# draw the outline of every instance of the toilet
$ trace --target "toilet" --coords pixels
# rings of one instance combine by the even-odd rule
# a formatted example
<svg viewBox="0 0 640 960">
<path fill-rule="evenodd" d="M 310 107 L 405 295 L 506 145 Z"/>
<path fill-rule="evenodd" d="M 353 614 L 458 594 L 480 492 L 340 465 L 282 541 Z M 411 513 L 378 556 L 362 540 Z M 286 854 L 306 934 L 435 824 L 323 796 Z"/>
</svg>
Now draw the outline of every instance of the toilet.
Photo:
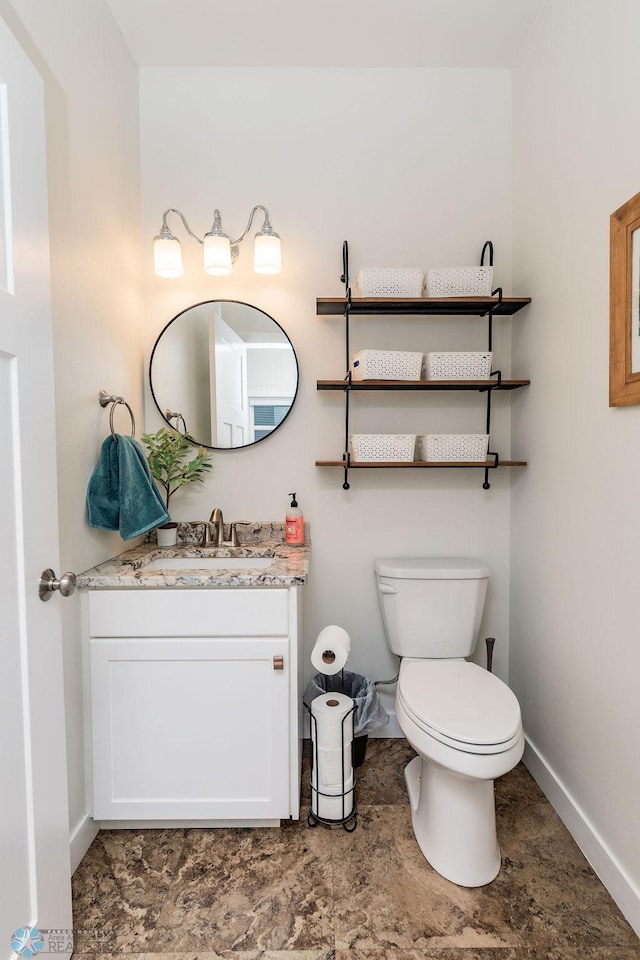
<svg viewBox="0 0 640 960">
<path fill-rule="evenodd" d="M 418 755 L 404 769 L 415 837 L 427 861 L 444 877 L 460 886 L 475 887 L 490 883 L 500 871 L 500 858 L 495 819 L 494 780 L 510 771 L 522 758 L 524 741 L 519 703 L 507 685 L 487 670 L 465 659 L 474 651 L 484 605 L 490 569 L 480 560 L 456 558 L 393 558 L 374 561 L 378 593 L 388 645 L 401 659 L 396 698 L 396 717 L 405 736 Z"/>
</svg>

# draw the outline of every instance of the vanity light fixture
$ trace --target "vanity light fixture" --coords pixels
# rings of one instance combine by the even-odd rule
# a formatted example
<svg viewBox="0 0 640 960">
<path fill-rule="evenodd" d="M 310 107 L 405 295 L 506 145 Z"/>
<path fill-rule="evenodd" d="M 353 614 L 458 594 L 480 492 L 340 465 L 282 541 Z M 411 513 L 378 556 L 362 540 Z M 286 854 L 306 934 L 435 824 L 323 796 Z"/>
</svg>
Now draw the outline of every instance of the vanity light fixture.
<svg viewBox="0 0 640 960">
<path fill-rule="evenodd" d="M 203 267 L 205 272 L 213 276 L 225 276 L 230 274 L 234 263 L 239 253 L 238 246 L 250 230 L 257 210 L 264 214 L 263 228 L 254 235 L 254 271 L 259 274 L 270 275 L 279 273 L 281 269 L 281 248 L 279 235 L 273 230 L 267 208 L 262 205 L 257 205 L 251 210 L 247 226 L 242 234 L 234 241 L 222 230 L 220 210 L 215 209 L 213 224 L 209 232 L 201 239 L 190 228 L 182 212 L 174 208 L 167 209 L 164 213 L 160 232 L 154 239 L 154 267 L 156 275 L 163 278 L 178 278 L 184 275 L 180 242 L 168 226 L 166 217 L 173 212 L 179 216 L 188 234 L 203 246 Z"/>
</svg>

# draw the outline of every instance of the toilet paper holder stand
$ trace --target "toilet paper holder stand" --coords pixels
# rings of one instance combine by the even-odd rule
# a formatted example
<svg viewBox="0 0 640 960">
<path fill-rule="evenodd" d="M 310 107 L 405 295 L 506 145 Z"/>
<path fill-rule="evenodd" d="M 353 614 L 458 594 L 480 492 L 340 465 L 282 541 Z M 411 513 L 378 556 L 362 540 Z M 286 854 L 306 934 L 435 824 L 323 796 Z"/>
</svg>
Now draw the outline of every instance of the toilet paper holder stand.
<svg viewBox="0 0 640 960">
<path fill-rule="evenodd" d="M 313 782 L 313 770 L 319 771 L 317 724 L 316 717 L 312 714 L 310 705 L 303 701 L 303 706 L 309 715 L 312 729 L 311 745 L 312 749 L 310 778 L 311 801 L 307 819 L 308 827 L 316 827 L 319 823 L 331 826 L 342 826 L 345 831 L 352 832 L 357 828 L 357 810 L 355 800 L 355 774 L 351 766 L 351 779 L 352 785 L 348 790 L 345 778 L 345 766 L 344 762 L 345 740 L 344 735 L 345 723 L 351 723 L 351 742 L 354 735 L 354 716 L 356 708 L 355 701 L 350 711 L 342 718 L 342 779 L 341 792 L 328 794 L 321 791 Z M 335 800 L 341 799 L 342 817 L 338 819 L 330 819 L 322 817 L 318 814 L 319 806 L 319 797 L 325 797 Z M 352 794 L 352 805 L 348 814 L 346 813 L 347 803 L 347 797 Z"/>
</svg>

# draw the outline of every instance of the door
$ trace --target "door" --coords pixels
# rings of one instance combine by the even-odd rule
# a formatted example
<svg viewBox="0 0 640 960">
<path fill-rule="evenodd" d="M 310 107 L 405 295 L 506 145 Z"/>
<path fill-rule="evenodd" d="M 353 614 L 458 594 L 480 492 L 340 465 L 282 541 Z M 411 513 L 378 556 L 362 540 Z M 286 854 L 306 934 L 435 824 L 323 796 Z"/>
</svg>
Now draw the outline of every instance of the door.
<svg viewBox="0 0 640 960">
<path fill-rule="evenodd" d="M 68 953 L 71 911 L 61 635 L 59 595 L 46 605 L 37 597 L 40 571 L 58 563 L 57 507 L 47 205 L 43 91 L 41 79 L 7 27 L 0 18 L 0 449 L 2 453 L 0 476 L 0 670 L 3 691 L 0 700 L 0 957 L 44 955 L 50 952 Z"/>
<path fill-rule="evenodd" d="M 216 423 L 216 434 L 212 445 L 223 448 L 230 448 L 245 445 L 248 441 L 248 416 L 247 351 L 246 344 L 221 316 L 218 309 L 218 314 L 215 318 L 213 339 L 215 356 L 211 369 L 214 379 L 211 392 L 216 399 L 216 415 L 212 422 Z"/>
</svg>

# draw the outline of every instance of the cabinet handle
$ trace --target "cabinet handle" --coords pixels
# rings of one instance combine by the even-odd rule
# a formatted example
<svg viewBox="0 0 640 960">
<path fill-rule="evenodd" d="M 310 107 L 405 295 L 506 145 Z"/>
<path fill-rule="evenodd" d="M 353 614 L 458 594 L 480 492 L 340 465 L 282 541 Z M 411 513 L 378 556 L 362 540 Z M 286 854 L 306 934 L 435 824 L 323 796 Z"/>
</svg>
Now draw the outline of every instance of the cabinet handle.
<svg viewBox="0 0 640 960">
<path fill-rule="evenodd" d="M 281 655 L 277 655 L 273 657 L 273 670 L 284 670 L 284 657 Z"/>
</svg>

